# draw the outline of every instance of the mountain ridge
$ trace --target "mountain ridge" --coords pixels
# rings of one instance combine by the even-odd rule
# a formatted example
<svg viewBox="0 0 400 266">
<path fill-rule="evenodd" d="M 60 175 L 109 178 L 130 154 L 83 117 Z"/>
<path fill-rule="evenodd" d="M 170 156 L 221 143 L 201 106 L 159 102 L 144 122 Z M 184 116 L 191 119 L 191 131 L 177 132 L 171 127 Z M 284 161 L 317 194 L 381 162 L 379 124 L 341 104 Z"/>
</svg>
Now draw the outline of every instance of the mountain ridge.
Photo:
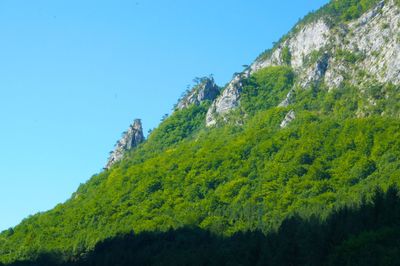
<svg viewBox="0 0 400 266">
<path fill-rule="evenodd" d="M 263 68 L 280 65 L 291 65 L 299 77 L 297 86 L 303 89 L 311 86 L 323 80 L 326 87 L 330 90 L 340 87 L 341 83 L 349 80 L 352 84 L 360 80 L 356 78 L 352 79 L 348 78 L 350 72 L 355 76 L 361 72 L 363 82 L 374 80 L 379 82 L 399 84 L 400 80 L 400 48 L 397 41 L 398 36 L 391 39 L 389 38 L 399 32 L 400 19 L 399 4 L 394 0 L 387 1 L 369 1 L 372 8 L 350 23 L 344 23 L 334 24 L 331 17 L 327 16 L 317 17 L 311 20 L 301 29 L 302 21 L 282 40 L 277 43 L 274 48 L 258 58 L 246 69 L 238 74 L 234 78 L 222 92 L 220 97 L 215 100 L 208 111 L 206 121 L 207 126 L 215 125 L 217 117 L 228 113 L 239 106 L 242 85 L 242 81 Z M 359 67 L 352 69 L 347 64 L 349 60 L 354 64 L 356 60 Z M 327 8 L 335 3 L 340 3 L 342 1 L 333 1 L 324 8 Z M 350 33 L 354 35 L 349 37 Z M 379 59 L 379 63 L 375 62 Z"/>
<path fill-rule="evenodd" d="M 121 151 L 119 159 L 108 169 L 94 176 L 85 184 L 81 185 L 69 200 L 50 211 L 27 218 L 19 225 L 0 234 L 0 262 L 11 262 L 22 259 L 31 259 L 41 253 L 56 252 L 68 259 L 82 256 L 94 248 L 99 241 L 127 232 L 165 231 L 192 225 L 223 236 L 230 236 L 238 232 L 259 230 L 266 233 L 276 230 L 284 219 L 295 214 L 305 218 L 317 215 L 322 220 L 333 211 L 344 206 L 357 206 L 363 198 L 370 199 L 376 187 L 386 189 L 392 184 L 399 184 L 400 116 L 398 76 L 394 75 L 400 65 L 391 63 L 400 53 L 399 40 L 395 35 L 385 41 L 386 34 L 398 31 L 400 15 L 398 1 L 335 0 L 304 19 L 270 51 L 263 54 L 251 65 L 236 76 L 222 91 L 210 80 L 206 80 L 206 86 L 195 87 L 179 102 L 174 112 L 149 134 L 148 139 Z M 360 53 L 354 50 L 355 39 L 363 45 Z M 210 88 L 211 94 L 197 92 Z M 372 35 L 364 34 L 368 26 Z M 361 37 L 369 36 L 369 43 Z M 365 52 L 370 47 L 376 47 L 370 52 Z"/>
</svg>

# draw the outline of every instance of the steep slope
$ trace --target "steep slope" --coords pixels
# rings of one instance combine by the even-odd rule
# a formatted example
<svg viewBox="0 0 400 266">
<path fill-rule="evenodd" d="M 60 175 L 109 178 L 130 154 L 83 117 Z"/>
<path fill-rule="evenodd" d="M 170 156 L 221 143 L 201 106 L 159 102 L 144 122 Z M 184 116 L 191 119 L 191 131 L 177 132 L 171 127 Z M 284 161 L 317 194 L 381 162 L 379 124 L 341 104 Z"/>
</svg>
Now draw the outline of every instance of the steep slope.
<svg viewBox="0 0 400 266">
<path fill-rule="evenodd" d="M 264 53 L 250 66 L 232 80 L 222 91 L 210 80 L 205 80 L 186 94 L 171 116 L 165 119 L 149 136 L 147 140 L 133 149 L 123 152 L 123 158 L 79 188 L 68 201 L 47 212 L 31 216 L 14 228 L 0 234 L 0 261 L 9 262 L 19 259 L 35 258 L 39 253 L 53 252 L 65 258 L 78 257 L 90 250 L 101 240 L 123 233 L 166 230 L 194 226 L 220 235 L 229 236 L 239 231 L 258 230 L 266 233 L 277 228 L 286 217 L 296 214 L 306 218 L 314 215 L 323 218 L 341 206 L 358 204 L 363 196 L 369 197 L 377 186 L 385 189 L 391 184 L 400 184 L 400 95 L 398 58 L 400 51 L 398 34 L 400 10 L 398 1 L 336 0 L 304 19 L 271 50 Z"/>
<path fill-rule="evenodd" d="M 399 42 L 400 22 L 399 3 L 393 0 L 381 1 L 372 0 L 366 1 L 347 1 L 333 1 L 322 9 L 308 16 L 270 50 L 261 55 L 254 63 L 233 79 L 219 97 L 213 103 L 207 114 L 207 126 L 215 125 L 218 118 L 226 116 L 231 110 L 239 107 L 244 80 L 260 70 L 272 66 L 291 66 L 297 77 L 296 83 L 284 101 L 282 105 L 286 105 L 290 102 L 293 91 L 307 89 L 314 86 L 324 87 L 328 90 L 333 90 L 348 85 L 354 85 L 360 89 L 359 96 L 369 100 L 364 102 L 357 110 L 358 116 L 366 116 L 378 104 L 375 94 L 365 90 L 372 85 L 378 87 L 388 83 L 400 84 L 400 47 Z M 382 88 L 376 94 L 387 99 L 393 97 L 393 92 L 386 88 Z M 365 9 L 365 13 L 360 12 Z"/>
</svg>

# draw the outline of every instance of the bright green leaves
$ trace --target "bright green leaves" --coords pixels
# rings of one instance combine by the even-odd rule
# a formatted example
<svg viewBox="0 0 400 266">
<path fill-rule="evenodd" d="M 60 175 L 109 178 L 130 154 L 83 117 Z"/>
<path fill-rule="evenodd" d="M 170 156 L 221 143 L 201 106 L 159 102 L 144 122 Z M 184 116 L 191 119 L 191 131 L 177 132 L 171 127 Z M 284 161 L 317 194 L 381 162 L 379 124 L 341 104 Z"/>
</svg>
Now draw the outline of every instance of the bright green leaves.
<svg viewBox="0 0 400 266">
<path fill-rule="evenodd" d="M 245 112 L 253 114 L 257 111 L 264 110 L 277 106 L 286 96 L 290 89 L 292 88 L 294 80 L 294 74 L 291 68 L 286 66 L 275 66 L 269 67 L 260 70 L 254 74 L 247 80 L 246 79 L 241 98 L 241 105 Z"/>
<path fill-rule="evenodd" d="M 289 66 L 291 63 L 291 59 L 292 57 L 291 52 L 289 48 L 290 47 L 285 46 L 282 50 L 282 59 L 283 63 Z"/>
<path fill-rule="evenodd" d="M 380 2 L 382 1 L 380 0 L 334 0 L 336 1 L 332 1 L 331 6 L 332 11 L 336 15 L 341 18 L 341 20 L 347 21 L 355 19 L 361 16 L 364 12 L 368 10 Z"/>
</svg>

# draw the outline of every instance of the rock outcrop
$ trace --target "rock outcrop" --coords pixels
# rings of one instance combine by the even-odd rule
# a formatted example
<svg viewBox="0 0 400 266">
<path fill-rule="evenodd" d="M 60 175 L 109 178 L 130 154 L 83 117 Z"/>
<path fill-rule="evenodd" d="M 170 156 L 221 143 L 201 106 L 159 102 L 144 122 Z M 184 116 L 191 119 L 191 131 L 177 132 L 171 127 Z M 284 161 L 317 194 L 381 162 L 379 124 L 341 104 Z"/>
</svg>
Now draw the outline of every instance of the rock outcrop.
<svg viewBox="0 0 400 266">
<path fill-rule="evenodd" d="M 321 19 L 309 24 L 298 30 L 293 34 L 287 40 L 282 43 L 273 51 L 269 57 L 259 59 L 254 62 L 251 66 L 251 71 L 252 73 L 256 72 L 261 69 L 273 65 L 281 65 L 285 63 L 282 57 L 282 52 L 284 47 L 288 47 L 291 55 L 290 65 L 295 69 L 302 68 L 304 60 L 311 52 L 320 50 L 321 48 L 325 47 L 329 40 L 330 29 L 324 21 Z"/>
<path fill-rule="evenodd" d="M 143 133 L 142 123 L 140 119 L 135 119 L 133 123 L 126 132 L 124 132 L 122 137 L 115 145 L 115 149 L 111 153 L 107 163 L 104 169 L 108 169 L 114 164 L 122 159 L 126 151 L 127 151 L 137 146 L 145 140 Z"/>
<path fill-rule="evenodd" d="M 335 25 L 327 22 L 330 20 L 329 15 L 324 15 L 306 23 L 300 23 L 279 43 L 270 51 L 259 58 L 245 71 L 234 78 L 215 100 L 208 111 L 206 119 L 206 126 L 216 125 L 219 116 L 225 120 L 226 116 L 231 110 L 239 107 L 243 79 L 260 70 L 269 66 L 290 65 L 295 73 L 296 77 L 294 89 L 282 100 L 279 106 L 288 106 L 291 102 L 291 96 L 295 89 L 306 89 L 315 84 L 323 83 L 328 90 L 339 88 L 344 81 L 357 86 L 376 81 L 383 83 L 400 84 L 400 9 L 397 0 L 387 0 L 379 3 L 357 19 Z M 290 58 L 286 57 L 289 52 Z"/>
<path fill-rule="evenodd" d="M 292 110 L 288 112 L 283 120 L 280 125 L 281 128 L 283 128 L 287 127 L 290 123 L 291 122 L 295 119 L 295 112 Z"/>
<path fill-rule="evenodd" d="M 281 107 L 286 107 L 291 104 L 293 92 L 294 92 L 293 89 L 289 91 L 286 97 L 278 106 Z"/>
<path fill-rule="evenodd" d="M 219 95 L 220 91 L 219 87 L 215 84 L 215 82 L 213 78 L 203 78 L 198 85 L 194 86 L 192 90 L 187 93 L 178 103 L 176 106 L 176 109 L 180 110 L 184 109 L 193 104 L 198 105 L 202 102 L 207 100 L 212 101 Z"/>
<path fill-rule="evenodd" d="M 242 89 L 241 75 L 237 75 L 228 85 L 222 92 L 220 96 L 213 102 L 207 113 L 206 118 L 206 125 L 209 126 L 216 125 L 217 117 L 225 114 L 239 105 L 240 94 Z"/>
<path fill-rule="evenodd" d="M 301 80 L 301 87 L 304 88 L 308 87 L 312 85 L 318 84 L 324 77 L 329 65 L 329 60 L 330 56 L 326 51 L 321 57 L 317 59 L 317 62 L 310 67 L 305 71 L 304 75 Z"/>
<path fill-rule="evenodd" d="M 345 38 L 349 41 L 343 43 L 342 48 L 352 52 L 362 54 L 363 58 L 357 64 L 361 70 L 365 71 L 384 84 L 388 82 L 400 83 L 400 10 L 394 0 L 389 0 L 380 2 L 376 7 L 369 12 L 365 14 L 357 20 L 349 24 L 349 31 L 352 35 Z"/>
<path fill-rule="evenodd" d="M 290 63 L 295 70 L 301 67 L 303 63 L 304 57 L 313 51 L 318 50 L 325 46 L 328 41 L 328 37 L 329 27 L 321 19 L 307 26 L 299 31 L 273 51 L 269 57 L 257 60 L 251 65 L 249 69 L 235 76 L 234 78 L 222 92 L 220 96 L 214 101 L 207 114 L 206 119 L 206 125 L 211 126 L 216 125 L 218 117 L 223 117 L 233 109 L 237 108 L 240 104 L 240 96 L 242 89 L 242 79 L 248 77 L 259 70 L 269 66 L 286 64 L 283 59 L 282 51 L 284 47 L 289 48 L 291 56 L 291 61 Z M 289 102 L 282 102 L 283 106 Z"/>
</svg>

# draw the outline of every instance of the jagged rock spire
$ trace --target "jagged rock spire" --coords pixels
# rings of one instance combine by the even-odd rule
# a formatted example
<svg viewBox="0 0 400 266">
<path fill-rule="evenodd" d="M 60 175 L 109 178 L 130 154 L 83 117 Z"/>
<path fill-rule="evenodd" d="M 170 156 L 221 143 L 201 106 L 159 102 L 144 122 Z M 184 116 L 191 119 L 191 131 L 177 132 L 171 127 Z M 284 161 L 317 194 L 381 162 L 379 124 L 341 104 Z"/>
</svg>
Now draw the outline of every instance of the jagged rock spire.
<svg viewBox="0 0 400 266">
<path fill-rule="evenodd" d="M 132 123 L 127 131 L 123 133 L 122 138 L 115 144 L 115 148 L 113 152 L 111 152 L 111 153 L 105 168 L 108 169 L 114 164 L 119 161 L 123 158 L 125 152 L 137 146 L 145 140 L 143 133 L 143 131 L 142 124 L 140 119 L 135 119 L 133 123 Z"/>
<path fill-rule="evenodd" d="M 211 77 L 206 77 L 201 79 L 200 83 L 195 86 L 180 100 L 176 106 L 176 109 L 181 110 L 186 108 L 193 104 L 199 105 L 202 101 L 208 100 L 212 101 L 219 95 L 220 91 L 219 87 L 216 85 L 214 79 Z"/>
</svg>

